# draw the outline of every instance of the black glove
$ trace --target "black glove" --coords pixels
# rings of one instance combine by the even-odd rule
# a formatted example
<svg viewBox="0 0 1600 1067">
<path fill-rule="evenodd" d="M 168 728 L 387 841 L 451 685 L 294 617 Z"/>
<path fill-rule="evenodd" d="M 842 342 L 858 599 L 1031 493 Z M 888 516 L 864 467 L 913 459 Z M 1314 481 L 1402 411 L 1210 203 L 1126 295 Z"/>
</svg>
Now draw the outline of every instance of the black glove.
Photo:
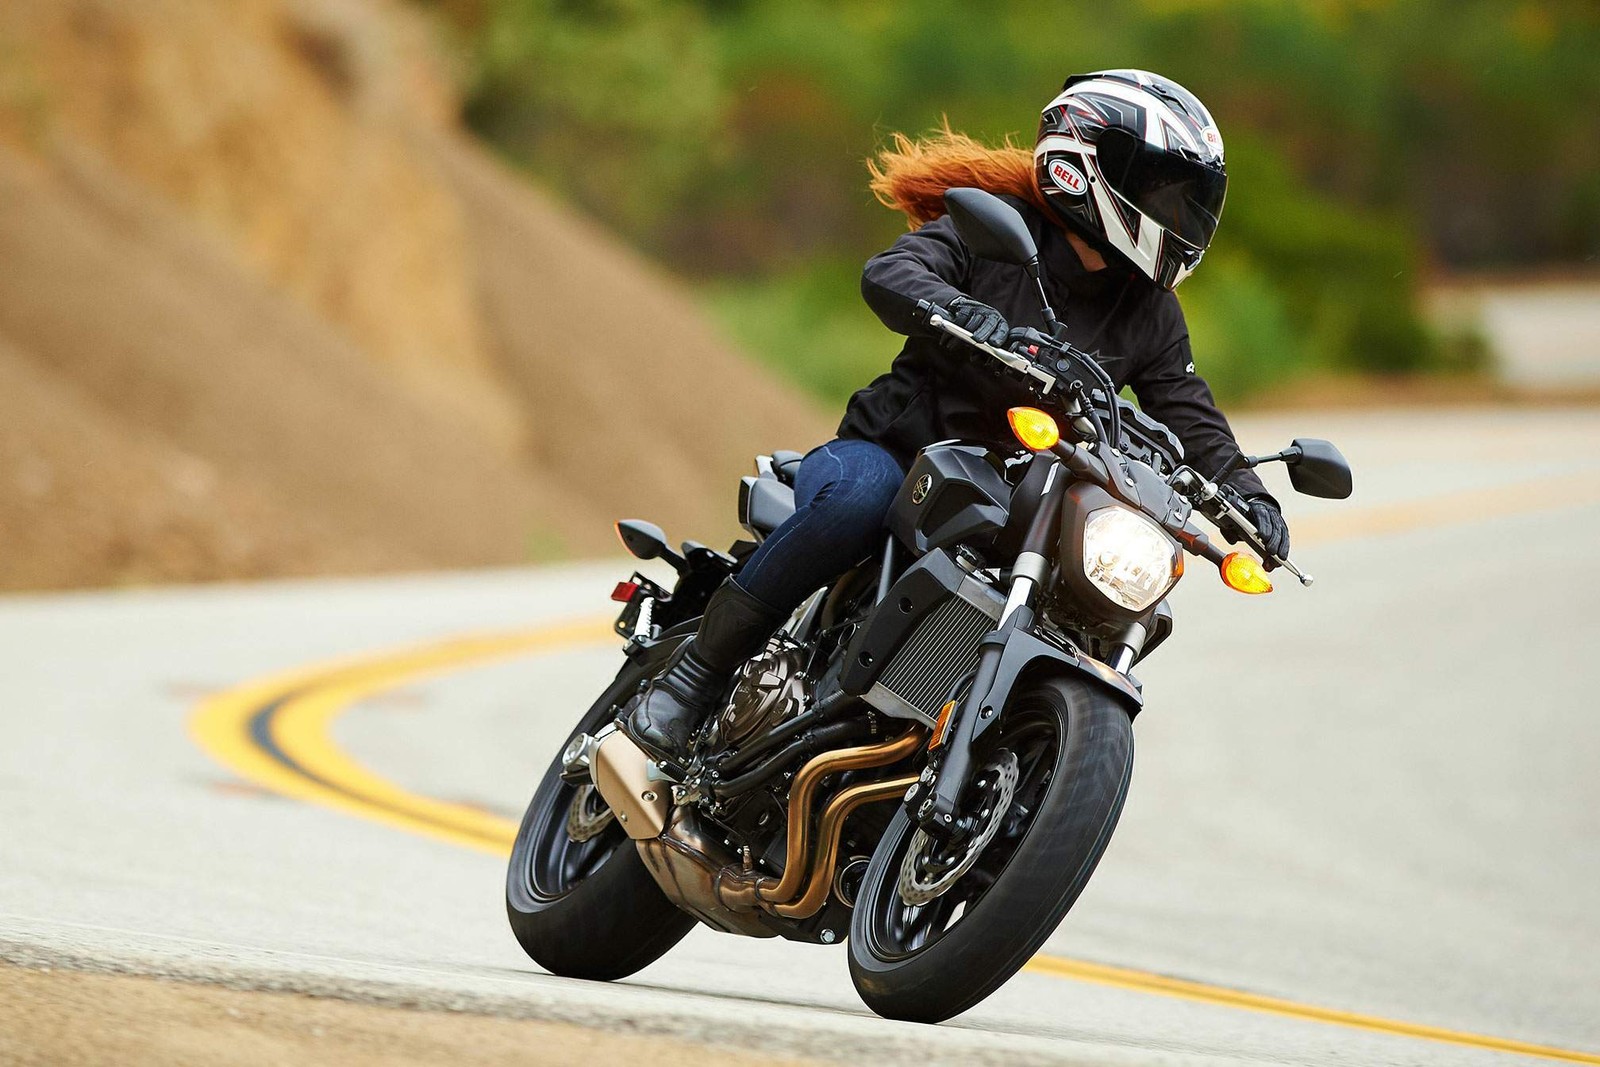
<svg viewBox="0 0 1600 1067">
<path fill-rule="evenodd" d="M 983 303 L 961 295 L 951 300 L 949 306 L 952 321 L 970 332 L 976 342 L 997 346 L 1003 346 L 1009 332 L 1009 326 L 1005 318 L 998 310 Z"/>
<path fill-rule="evenodd" d="M 1264 562 L 1266 569 L 1270 570 L 1276 567 L 1271 557 L 1275 556 L 1281 559 L 1289 559 L 1290 537 L 1286 522 L 1276 501 L 1269 496 L 1258 495 L 1247 499 L 1249 514 L 1260 535 L 1260 539 L 1270 555 Z"/>
</svg>

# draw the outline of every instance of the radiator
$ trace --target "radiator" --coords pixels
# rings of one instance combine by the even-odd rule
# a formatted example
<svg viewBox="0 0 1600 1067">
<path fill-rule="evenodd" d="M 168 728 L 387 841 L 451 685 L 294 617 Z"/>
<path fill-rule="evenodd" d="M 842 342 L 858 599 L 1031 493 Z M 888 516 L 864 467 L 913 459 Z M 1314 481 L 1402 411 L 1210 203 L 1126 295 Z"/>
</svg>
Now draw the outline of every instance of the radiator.
<svg viewBox="0 0 1600 1067">
<path fill-rule="evenodd" d="M 951 697 L 953 688 L 975 667 L 978 641 L 995 626 L 1001 605 L 999 600 L 980 591 L 972 600 L 958 593 L 927 615 L 898 649 L 863 699 L 887 715 L 917 719 L 932 724 L 943 704 Z"/>
</svg>

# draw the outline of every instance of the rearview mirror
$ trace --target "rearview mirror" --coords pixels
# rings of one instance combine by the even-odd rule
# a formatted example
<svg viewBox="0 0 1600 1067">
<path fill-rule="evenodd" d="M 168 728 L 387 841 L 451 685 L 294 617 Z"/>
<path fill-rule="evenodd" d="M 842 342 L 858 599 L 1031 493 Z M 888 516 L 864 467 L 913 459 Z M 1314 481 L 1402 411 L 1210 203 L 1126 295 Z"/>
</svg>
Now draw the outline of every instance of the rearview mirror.
<svg viewBox="0 0 1600 1067">
<path fill-rule="evenodd" d="M 660 527 L 643 520 L 624 520 L 616 523 L 617 533 L 625 548 L 638 559 L 645 560 L 664 557 L 670 560 L 677 557 L 668 546 L 664 532 Z"/>
<path fill-rule="evenodd" d="M 1352 472 L 1347 460 L 1331 442 L 1318 439 L 1295 439 L 1290 448 L 1299 454 L 1287 457 L 1288 473 L 1294 489 L 1301 494 L 1332 499 L 1347 499 L 1353 491 Z"/>
<path fill-rule="evenodd" d="M 1030 264 L 1038 258 L 1036 245 L 1021 214 L 1013 207 L 994 195 L 976 188 L 952 188 L 944 196 L 946 207 L 962 239 L 975 255 L 986 259 L 1023 266 Z"/>
</svg>

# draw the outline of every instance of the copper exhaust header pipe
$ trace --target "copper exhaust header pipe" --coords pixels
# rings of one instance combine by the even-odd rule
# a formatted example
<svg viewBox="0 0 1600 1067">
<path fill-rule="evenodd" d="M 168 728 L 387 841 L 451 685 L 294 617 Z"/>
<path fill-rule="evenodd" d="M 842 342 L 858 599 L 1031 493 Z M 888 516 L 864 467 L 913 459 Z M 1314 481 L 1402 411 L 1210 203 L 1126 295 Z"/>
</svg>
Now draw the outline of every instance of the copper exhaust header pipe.
<svg viewBox="0 0 1600 1067">
<path fill-rule="evenodd" d="M 812 758 L 796 773 L 789 798 L 786 858 L 782 878 L 758 877 L 737 869 L 725 868 L 716 878 L 716 895 L 729 906 L 747 908 L 759 905 L 774 911 L 773 905 L 786 903 L 798 897 L 812 872 L 811 853 L 811 816 L 817 789 L 822 779 L 830 774 L 890 765 L 918 751 L 923 745 L 923 729 L 915 726 L 890 741 L 825 752 Z M 829 806 L 830 811 L 845 795 L 880 783 L 869 783 L 842 792 Z M 899 786 L 902 793 L 916 779 L 910 779 Z M 831 878 L 832 856 L 827 861 Z M 827 883 L 824 879 L 824 900 Z"/>
<path fill-rule="evenodd" d="M 919 778 L 913 774 L 883 781 L 859 784 L 841 791 L 827 805 L 820 820 L 818 832 L 819 844 L 816 861 L 811 867 L 810 878 L 802 895 L 791 903 L 772 905 L 771 910 L 780 916 L 802 919 L 808 918 L 817 913 L 827 900 L 837 863 L 841 835 L 846 818 L 858 808 L 868 803 L 900 799 Z"/>
<path fill-rule="evenodd" d="M 822 779 L 829 774 L 889 765 L 917 751 L 923 744 L 921 727 L 914 727 L 891 741 L 822 753 L 808 761 L 796 775 L 790 794 L 786 857 L 783 877 L 775 883 L 767 877 L 757 883 L 757 896 L 766 903 L 781 903 L 789 901 L 799 894 L 810 865 L 810 819 L 817 787 Z"/>
</svg>

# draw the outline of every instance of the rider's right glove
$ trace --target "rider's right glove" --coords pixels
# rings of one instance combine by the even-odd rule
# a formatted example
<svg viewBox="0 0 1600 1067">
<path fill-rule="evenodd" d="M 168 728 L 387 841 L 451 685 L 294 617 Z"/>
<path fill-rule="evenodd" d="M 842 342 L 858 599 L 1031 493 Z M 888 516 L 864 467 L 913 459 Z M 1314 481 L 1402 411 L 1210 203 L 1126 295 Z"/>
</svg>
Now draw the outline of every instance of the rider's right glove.
<svg viewBox="0 0 1600 1067">
<path fill-rule="evenodd" d="M 1010 328 L 1003 315 L 993 307 L 964 296 L 953 298 L 948 304 L 953 322 L 969 331 L 977 342 L 997 346 L 1004 345 Z"/>
<path fill-rule="evenodd" d="M 1286 522 L 1275 499 L 1266 495 L 1256 495 L 1248 498 L 1249 513 L 1269 554 L 1265 564 L 1267 570 L 1274 569 L 1276 565 L 1272 558 L 1288 559 L 1290 549 L 1290 536 Z"/>
<path fill-rule="evenodd" d="M 1246 498 L 1231 485 L 1222 485 L 1220 490 L 1234 507 L 1245 514 L 1254 526 L 1268 554 L 1263 564 L 1268 571 L 1276 569 L 1277 564 L 1272 557 L 1287 559 L 1290 551 L 1290 537 L 1288 528 L 1276 499 L 1267 494 L 1257 494 Z M 1220 524 L 1219 529 L 1230 543 L 1239 543 L 1244 533 L 1231 523 Z"/>
</svg>

